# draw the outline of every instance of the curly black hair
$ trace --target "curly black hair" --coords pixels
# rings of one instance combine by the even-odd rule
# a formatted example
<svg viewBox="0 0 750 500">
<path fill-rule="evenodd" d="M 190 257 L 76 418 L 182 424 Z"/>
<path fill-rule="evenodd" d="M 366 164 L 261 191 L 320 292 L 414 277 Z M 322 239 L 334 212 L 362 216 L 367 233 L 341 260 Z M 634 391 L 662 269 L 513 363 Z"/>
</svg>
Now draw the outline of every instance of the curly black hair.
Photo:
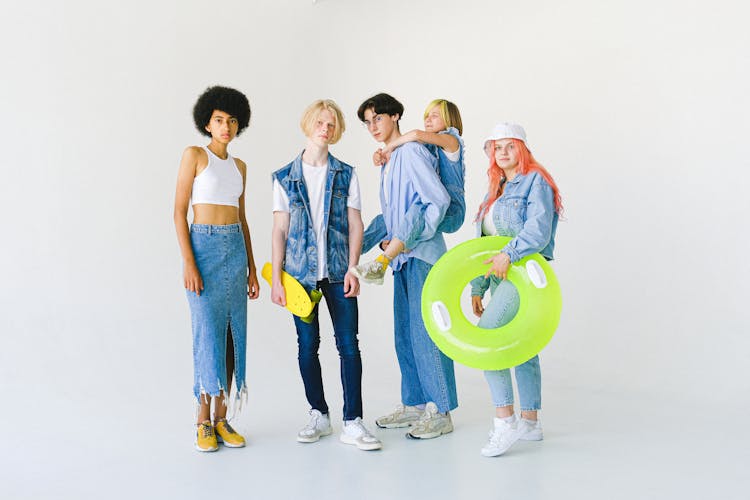
<svg viewBox="0 0 750 500">
<path fill-rule="evenodd" d="M 198 99 L 193 108 L 193 116 L 195 125 L 199 132 L 204 135 L 209 137 L 212 135 L 206 129 L 214 110 L 219 110 L 229 114 L 238 119 L 238 137 L 249 124 L 251 113 L 249 102 L 246 96 L 241 92 L 231 88 L 220 86 L 213 86 L 208 88 Z"/>
</svg>

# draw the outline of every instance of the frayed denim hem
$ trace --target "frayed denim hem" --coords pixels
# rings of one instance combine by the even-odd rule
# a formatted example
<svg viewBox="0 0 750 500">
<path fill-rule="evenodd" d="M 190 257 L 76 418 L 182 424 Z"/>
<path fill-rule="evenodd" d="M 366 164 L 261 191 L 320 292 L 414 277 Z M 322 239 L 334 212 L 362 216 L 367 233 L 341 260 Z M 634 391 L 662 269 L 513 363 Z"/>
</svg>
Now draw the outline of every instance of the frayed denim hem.
<svg viewBox="0 0 750 500">
<path fill-rule="evenodd" d="M 223 387 L 219 383 L 219 388 L 214 395 L 202 388 L 199 394 L 195 395 L 196 407 L 196 418 L 200 407 L 201 402 L 205 402 L 206 404 L 210 404 L 210 399 L 214 397 L 218 398 L 223 394 L 223 403 L 227 408 L 227 420 L 230 421 L 241 413 L 242 409 L 247 405 L 248 393 L 246 384 L 243 382 L 240 390 L 234 390 L 228 397 Z"/>
</svg>

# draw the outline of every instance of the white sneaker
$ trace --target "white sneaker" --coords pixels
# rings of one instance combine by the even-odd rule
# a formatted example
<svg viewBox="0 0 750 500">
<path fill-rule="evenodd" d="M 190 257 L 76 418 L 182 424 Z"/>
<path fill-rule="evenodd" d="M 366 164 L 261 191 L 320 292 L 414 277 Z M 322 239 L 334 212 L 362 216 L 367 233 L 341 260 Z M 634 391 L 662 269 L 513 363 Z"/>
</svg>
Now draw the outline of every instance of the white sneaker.
<svg viewBox="0 0 750 500">
<path fill-rule="evenodd" d="M 452 421 L 449 413 L 443 414 L 439 412 L 435 403 L 429 402 L 426 406 L 423 414 L 418 421 L 413 424 L 410 431 L 405 436 L 415 439 L 428 439 L 435 438 L 453 431 Z"/>
<path fill-rule="evenodd" d="M 366 283 L 379 285 L 383 284 L 387 266 L 384 268 L 382 263 L 374 260 L 350 267 L 350 272 L 360 280 Z"/>
<path fill-rule="evenodd" d="M 393 412 L 387 415 L 379 417 L 375 421 L 376 425 L 381 428 L 398 428 L 407 427 L 418 421 L 421 416 L 423 415 L 424 411 L 414 406 L 398 404 Z"/>
<path fill-rule="evenodd" d="M 358 449 L 363 450 L 376 450 L 382 448 L 381 442 L 368 431 L 363 424 L 361 418 L 357 417 L 356 419 L 349 421 L 345 421 L 340 438 L 343 443 L 357 446 Z"/>
<path fill-rule="evenodd" d="M 539 441 L 543 440 L 543 433 L 540 420 L 533 421 L 522 418 L 518 421 L 517 425 L 519 436 L 519 440 L 530 441 Z"/>
<path fill-rule="evenodd" d="M 488 457 L 492 457 L 501 455 L 508 451 L 519 438 L 516 416 L 511 423 L 505 421 L 504 419 L 495 417 L 493 420 L 494 425 L 489 434 L 489 440 L 481 450 L 482 455 Z"/>
<path fill-rule="evenodd" d="M 311 417 L 307 425 L 303 429 L 299 431 L 297 438 L 297 442 L 310 443 L 315 442 L 319 440 L 321 436 L 326 436 L 331 434 L 332 432 L 329 416 L 323 414 L 318 410 L 312 408 L 309 412 Z"/>
</svg>

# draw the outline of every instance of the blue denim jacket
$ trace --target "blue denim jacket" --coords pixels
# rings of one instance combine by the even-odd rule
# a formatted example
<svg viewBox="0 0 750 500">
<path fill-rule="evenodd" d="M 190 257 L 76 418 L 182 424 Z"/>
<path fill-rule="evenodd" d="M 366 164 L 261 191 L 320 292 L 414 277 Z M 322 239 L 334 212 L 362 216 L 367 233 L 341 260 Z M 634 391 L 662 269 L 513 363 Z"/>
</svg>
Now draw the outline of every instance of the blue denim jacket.
<svg viewBox="0 0 750 500">
<path fill-rule="evenodd" d="M 447 250 L 442 234 L 437 229 L 451 200 L 436 171 L 437 159 L 422 145 L 415 142 L 409 142 L 395 149 L 391 154 L 389 165 L 390 170 L 387 186 L 385 176 L 385 166 L 381 170 L 380 200 L 387 233 L 386 239 L 399 238 L 411 252 L 399 254 L 389 265 L 397 272 L 409 258 L 417 258 L 432 265 Z M 421 222 L 425 225 L 418 235 L 407 225 L 401 224 L 409 208 L 418 202 L 423 205 Z M 389 203 L 386 203 L 385 191 L 389 192 Z"/>
<path fill-rule="evenodd" d="M 534 253 L 539 253 L 548 260 L 553 260 L 554 240 L 559 216 L 555 209 L 553 190 L 539 173 L 532 172 L 525 175 L 518 175 L 505 184 L 503 193 L 490 208 L 494 224 L 498 235 L 514 237 L 507 245 L 499 250 L 509 255 L 512 263 Z M 489 278 L 479 277 L 472 281 L 472 295 L 483 295 L 492 282 Z M 482 236 L 481 231 L 482 220 L 485 214 L 480 212 L 476 225 L 476 237 Z"/>
<path fill-rule="evenodd" d="M 290 222 L 285 254 L 284 269 L 308 289 L 315 288 L 317 279 L 317 242 L 310 212 L 310 203 L 302 168 L 302 152 L 295 160 L 272 174 L 273 179 L 277 180 L 289 198 Z M 342 282 L 349 266 L 349 236 L 347 200 L 353 167 L 338 160 L 329 153 L 328 158 L 328 173 L 325 188 L 323 225 L 327 232 L 327 261 L 329 282 L 334 283 Z"/>
<path fill-rule="evenodd" d="M 438 174 L 450 197 L 450 203 L 443 218 L 437 230 L 446 233 L 452 233 L 458 230 L 464 222 L 466 209 L 464 194 L 465 167 L 464 162 L 464 143 L 456 128 L 451 127 L 446 130 L 439 132 L 453 135 L 459 142 L 459 159 L 454 162 L 448 159 L 442 148 L 429 144 L 423 145 L 438 158 Z M 423 228 L 423 207 L 418 203 L 413 205 L 401 222 L 402 226 L 410 227 L 409 233 L 412 237 L 407 237 L 402 241 L 408 241 L 412 244 L 416 244 L 419 240 L 418 236 L 422 234 Z M 363 239 L 362 253 L 366 252 L 386 238 L 386 230 L 382 215 L 377 215 L 366 228 Z"/>
</svg>

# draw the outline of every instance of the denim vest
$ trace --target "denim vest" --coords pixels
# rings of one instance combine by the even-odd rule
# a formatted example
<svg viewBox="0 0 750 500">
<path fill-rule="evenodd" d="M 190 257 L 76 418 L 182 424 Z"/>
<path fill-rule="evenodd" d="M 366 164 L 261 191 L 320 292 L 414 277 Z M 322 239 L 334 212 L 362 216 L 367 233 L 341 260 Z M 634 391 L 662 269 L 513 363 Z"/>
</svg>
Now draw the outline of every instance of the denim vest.
<svg viewBox="0 0 750 500">
<path fill-rule="evenodd" d="M 317 279 L 317 243 L 311 215 L 309 197 L 303 175 L 301 153 L 295 160 L 272 174 L 273 179 L 277 180 L 289 198 L 290 221 L 285 253 L 284 270 L 295 278 L 308 290 L 315 288 Z M 343 282 L 349 263 L 349 235 L 347 202 L 353 167 L 341 162 L 329 153 L 328 158 L 328 172 L 325 187 L 323 226 L 327 235 L 327 254 L 328 278 L 331 283 Z"/>
<path fill-rule="evenodd" d="M 450 204 L 443 219 L 438 228 L 440 232 L 449 233 L 457 232 L 464 222 L 466 210 L 464 185 L 465 183 L 464 142 L 457 129 L 452 126 L 438 133 L 452 135 L 458 141 L 459 149 L 459 157 L 457 161 L 451 161 L 441 147 L 431 144 L 423 144 L 426 148 L 438 158 L 438 174 L 450 197 Z"/>
</svg>

